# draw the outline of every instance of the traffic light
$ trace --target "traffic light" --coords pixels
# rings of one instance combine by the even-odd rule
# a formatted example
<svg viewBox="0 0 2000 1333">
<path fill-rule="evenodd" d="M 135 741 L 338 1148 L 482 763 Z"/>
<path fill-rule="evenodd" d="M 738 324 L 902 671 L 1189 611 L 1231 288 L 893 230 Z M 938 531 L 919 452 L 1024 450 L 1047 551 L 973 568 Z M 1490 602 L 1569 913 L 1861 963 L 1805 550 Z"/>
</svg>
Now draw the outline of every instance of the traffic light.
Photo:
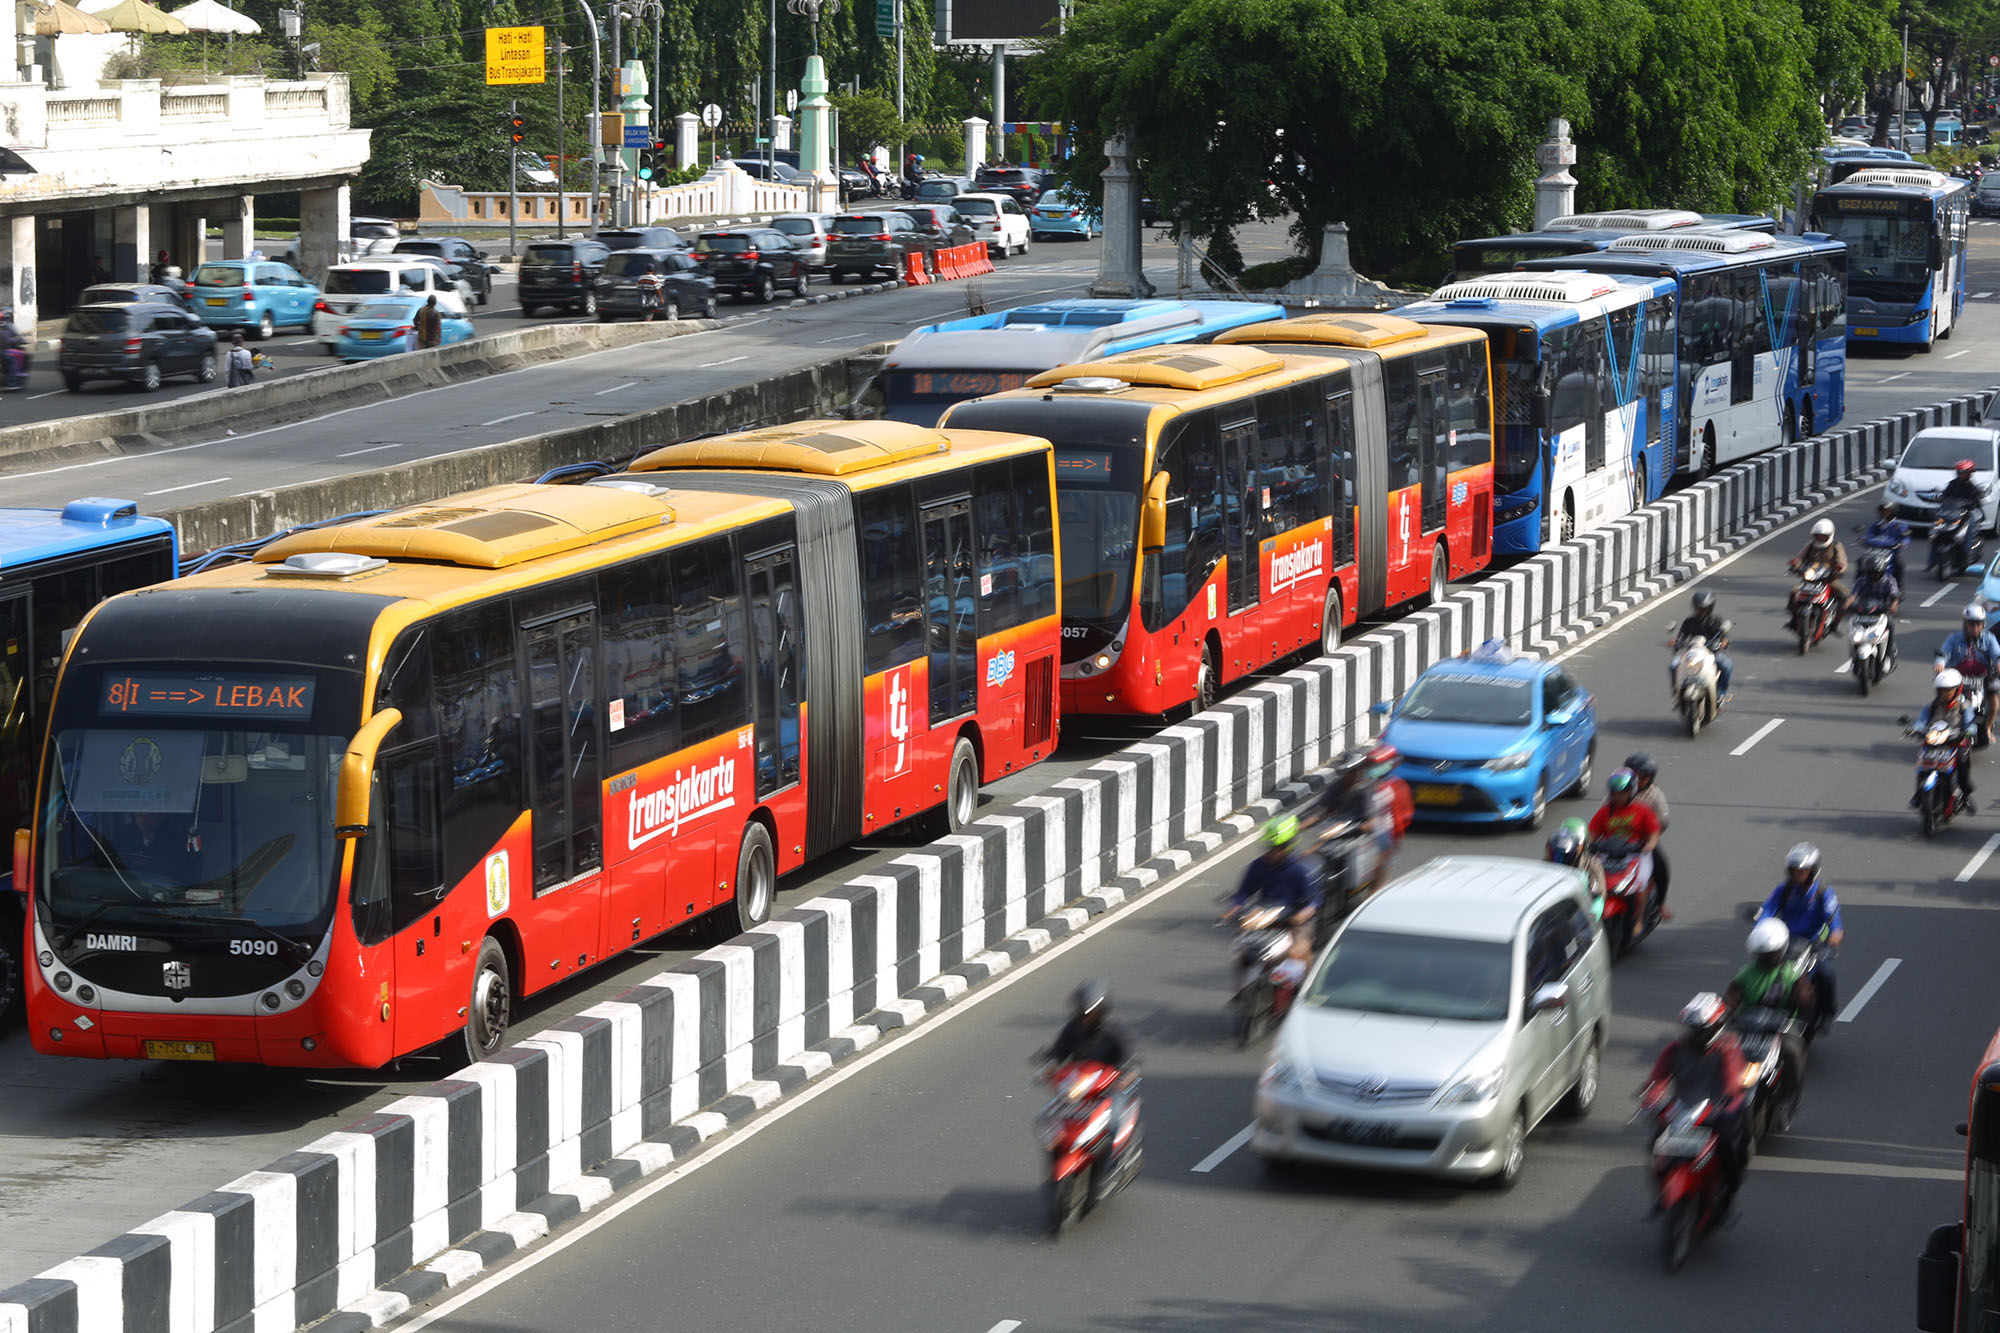
<svg viewBox="0 0 2000 1333">
<path fill-rule="evenodd" d="M 525 118 L 518 114 L 512 114 L 505 120 L 506 127 L 511 143 L 518 145 L 523 143 L 525 139 Z"/>
<path fill-rule="evenodd" d="M 665 172 L 668 166 L 668 159 L 666 155 L 667 146 L 664 141 L 654 140 L 639 151 L 636 175 L 639 181 L 652 181 Z"/>
</svg>

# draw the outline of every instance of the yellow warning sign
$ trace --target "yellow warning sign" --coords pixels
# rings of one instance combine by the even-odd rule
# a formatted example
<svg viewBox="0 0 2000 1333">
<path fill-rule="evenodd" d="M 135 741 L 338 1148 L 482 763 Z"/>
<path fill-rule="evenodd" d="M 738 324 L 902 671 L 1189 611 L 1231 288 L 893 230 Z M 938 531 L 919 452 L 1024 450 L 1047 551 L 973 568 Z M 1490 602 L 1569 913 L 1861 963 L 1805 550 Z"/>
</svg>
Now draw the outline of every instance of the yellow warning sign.
<svg viewBox="0 0 2000 1333">
<path fill-rule="evenodd" d="M 541 84 L 546 81 L 544 28 L 540 26 L 486 28 L 486 84 L 491 85 Z"/>
</svg>

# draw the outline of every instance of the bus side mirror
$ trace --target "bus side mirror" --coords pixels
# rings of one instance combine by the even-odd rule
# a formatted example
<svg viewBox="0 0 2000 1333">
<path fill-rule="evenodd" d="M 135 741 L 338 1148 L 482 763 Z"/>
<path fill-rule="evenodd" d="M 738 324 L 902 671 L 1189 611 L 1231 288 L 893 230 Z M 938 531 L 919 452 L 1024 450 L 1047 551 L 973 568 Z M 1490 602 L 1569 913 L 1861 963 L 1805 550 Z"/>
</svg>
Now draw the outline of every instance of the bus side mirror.
<svg viewBox="0 0 2000 1333">
<path fill-rule="evenodd" d="M 26 894 L 30 882 L 31 864 L 32 833 L 30 829 L 22 828 L 15 831 L 13 846 L 13 884 L 15 892 Z"/>
<path fill-rule="evenodd" d="M 1962 1242 L 1962 1224 L 1954 1223 L 1934 1228 L 1919 1259 L 1916 1327 L 1926 1333 L 1953 1333 L 1959 1282 Z"/>
<path fill-rule="evenodd" d="M 1162 471 L 1155 474 L 1148 483 L 1142 511 L 1140 529 L 1140 543 L 1142 551 L 1149 553 L 1159 552 L 1164 548 L 1166 532 L 1166 497 L 1171 473 Z"/>
<path fill-rule="evenodd" d="M 1547 387 L 1537 386 L 1530 399 L 1530 410 L 1531 424 L 1540 430 L 1546 430 L 1550 425 L 1552 417 L 1551 406 L 1551 395 Z"/>
<path fill-rule="evenodd" d="M 376 756 L 385 738 L 402 720 L 400 709 L 386 708 L 375 714 L 356 732 L 340 762 L 335 804 L 335 834 L 344 839 L 359 838 L 368 833 L 372 782 Z"/>
<path fill-rule="evenodd" d="M 1944 242 L 1940 236 L 1933 234 L 1929 240 L 1927 260 L 1929 267 L 1934 268 L 1942 267 L 1944 260 Z"/>
</svg>

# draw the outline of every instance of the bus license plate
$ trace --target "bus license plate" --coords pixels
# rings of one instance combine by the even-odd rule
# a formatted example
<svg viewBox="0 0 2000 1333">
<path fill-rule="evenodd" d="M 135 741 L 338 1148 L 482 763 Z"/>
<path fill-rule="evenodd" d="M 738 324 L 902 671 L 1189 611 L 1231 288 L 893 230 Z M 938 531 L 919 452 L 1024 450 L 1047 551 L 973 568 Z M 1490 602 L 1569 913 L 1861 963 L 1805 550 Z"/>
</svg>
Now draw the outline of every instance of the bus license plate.
<svg viewBox="0 0 2000 1333">
<path fill-rule="evenodd" d="M 1461 791 L 1457 786 L 1434 784 L 1418 784 L 1413 791 L 1414 799 L 1417 803 L 1439 805 L 1457 805 L 1461 799 Z"/>
<path fill-rule="evenodd" d="M 211 1061 L 215 1060 L 214 1043 L 207 1041 L 166 1041 L 148 1040 L 143 1043 L 144 1057 L 150 1059 L 184 1061 Z"/>
<path fill-rule="evenodd" d="M 205 299 L 205 303 L 209 306 L 214 307 L 222 307 L 229 303 L 227 298 L 210 297 Z"/>
<path fill-rule="evenodd" d="M 1877 336 L 1879 331 L 1875 328 L 1855 328 L 1850 331 L 1853 336 L 1862 337 L 1870 337 Z"/>
</svg>

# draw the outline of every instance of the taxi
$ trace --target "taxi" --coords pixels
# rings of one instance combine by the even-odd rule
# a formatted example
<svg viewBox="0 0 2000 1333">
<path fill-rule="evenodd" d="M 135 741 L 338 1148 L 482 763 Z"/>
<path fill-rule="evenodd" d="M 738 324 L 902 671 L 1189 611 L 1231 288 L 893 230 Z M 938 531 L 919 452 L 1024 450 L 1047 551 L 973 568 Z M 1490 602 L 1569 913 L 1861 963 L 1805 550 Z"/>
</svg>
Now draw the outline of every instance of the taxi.
<svg viewBox="0 0 2000 1333">
<path fill-rule="evenodd" d="M 1586 794 L 1591 781 L 1597 726 L 1593 699 L 1558 662 L 1515 652 L 1494 640 L 1472 652 L 1432 665 L 1393 706 L 1378 703 L 1373 711 L 1390 717 L 1381 740 L 1395 747 L 1401 757 L 1393 775 L 1410 786 L 1417 821 L 1519 824 L 1531 829 L 1540 827 L 1552 796 Z"/>
</svg>

